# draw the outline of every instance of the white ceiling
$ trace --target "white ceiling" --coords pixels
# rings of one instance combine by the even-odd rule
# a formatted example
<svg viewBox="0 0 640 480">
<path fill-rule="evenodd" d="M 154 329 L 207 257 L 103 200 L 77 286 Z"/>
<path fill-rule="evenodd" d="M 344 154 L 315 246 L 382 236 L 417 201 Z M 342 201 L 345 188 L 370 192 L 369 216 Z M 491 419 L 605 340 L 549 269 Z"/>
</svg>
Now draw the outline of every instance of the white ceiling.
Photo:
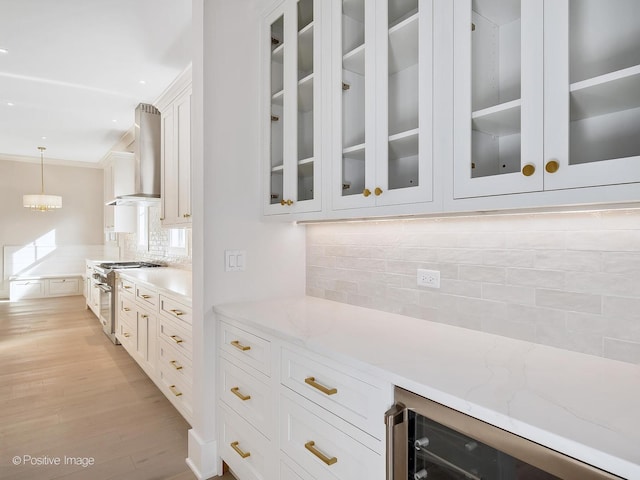
<svg viewBox="0 0 640 480">
<path fill-rule="evenodd" d="M 8 49 L 8 53 L 0 53 L 0 158 L 28 161 L 39 158 L 38 145 L 46 146 L 45 159 L 54 163 L 83 162 L 96 165 L 133 125 L 135 108 L 139 102 L 153 103 L 165 89 L 190 64 L 192 47 L 191 26 L 191 0 L 0 0 L 0 48 Z"/>
</svg>

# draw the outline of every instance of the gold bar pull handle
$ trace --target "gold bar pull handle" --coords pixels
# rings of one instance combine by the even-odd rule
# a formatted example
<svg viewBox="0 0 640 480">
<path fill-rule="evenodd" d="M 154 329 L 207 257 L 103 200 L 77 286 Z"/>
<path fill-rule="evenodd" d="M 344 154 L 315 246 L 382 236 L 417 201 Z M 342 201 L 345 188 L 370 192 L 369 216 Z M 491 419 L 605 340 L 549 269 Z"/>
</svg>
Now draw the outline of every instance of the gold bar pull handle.
<svg viewBox="0 0 640 480">
<path fill-rule="evenodd" d="M 129 312 L 130 310 L 130 308 L 126 307 L 125 307 L 122 309 L 126 312 Z"/>
<path fill-rule="evenodd" d="M 169 388 L 174 395 L 178 397 L 178 396 L 182 396 L 182 393 L 179 391 L 177 389 L 175 385 L 170 385 Z"/>
<path fill-rule="evenodd" d="M 230 444 L 230 445 L 239 456 L 244 459 L 250 456 L 250 452 L 245 452 L 239 448 L 239 441 L 235 441 Z"/>
<path fill-rule="evenodd" d="M 179 365 L 177 361 L 175 360 L 173 360 L 169 362 L 174 368 L 174 369 L 179 370 L 183 369 L 183 366 Z"/>
<path fill-rule="evenodd" d="M 337 393 L 337 389 L 335 388 L 329 388 L 316 382 L 315 377 L 308 377 L 306 378 L 305 379 L 305 383 L 315 388 L 323 393 L 327 395 L 332 395 Z"/>
<path fill-rule="evenodd" d="M 239 387 L 234 387 L 229 390 L 240 399 L 243 401 L 246 401 L 252 398 L 251 397 L 250 395 L 244 395 L 239 391 Z"/>
<path fill-rule="evenodd" d="M 321 452 L 315 448 L 315 441 L 310 441 L 305 444 L 305 448 L 327 465 L 329 466 L 334 464 L 339 460 L 335 457 L 328 457 Z"/>
<path fill-rule="evenodd" d="M 123 285 L 123 288 L 126 289 L 131 289 L 131 286 L 127 285 Z"/>
<path fill-rule="evenodd" d="M 180 316 L 184 314 L 185 313 L 181 311 L 176 309 L 171 309 L 170 311 L 176 315 L 176 316 Z"/>
<path fill-rule="evenodd" d="M 152 297 L 149 295 L 143 294 L 139 295 L 144 299 L 148 299 Z"/>
<path fill-rule="evenodd" d="M 174 342 L 179 344 L 183 342 L 183 340 L 179 337 L 176 335 L 171 335 L 170 337 Z"/>
<path fill-rule="evenodd" d="M 122 335 L 124 335 L 124 337 L 129 338 L 131 336 L 130 333 L 126 332 Z"/>
<path fill-rule="evenodd" d="M 235 340 L 230 342 L 231 345 L 242 351 L 247 351 L 251 349 L 251 347 L 249 346 L 243 345 L 237 340 Z"/>
</svg>

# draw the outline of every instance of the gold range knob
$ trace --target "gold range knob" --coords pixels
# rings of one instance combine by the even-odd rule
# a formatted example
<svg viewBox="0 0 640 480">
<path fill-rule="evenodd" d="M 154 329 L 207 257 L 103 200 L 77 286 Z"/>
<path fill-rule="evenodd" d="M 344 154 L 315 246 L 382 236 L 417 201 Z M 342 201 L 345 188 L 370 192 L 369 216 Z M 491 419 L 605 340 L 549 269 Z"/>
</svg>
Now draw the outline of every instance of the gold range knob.
<svg viewBox="0 0 640 480">
<path fill-rule="evenodd" d="M 559 163 L 555 160 L 550 160 L 545 166 L 545 170 L 549 173 L 553 174 L 559 170 Z"/>
<path fill-rule="evenodd" d="M 280 202 L 281 205 L 283 206 L 288 205 L 286 206 L 291 206 L 293 203 L 294 202 L 290 199 L 286 200 L 282 199 Z"/>
<path fill-rule="evenodd" d="M 533 175 L 535 172 L 535 166 L 532 164 L 526 164 L 522 169 L 522 173 L 523 175 L 528 177 Z"/>
<path fill-rule="evenodd" d="M 376 187 L 374 191 L 374 192 L 376 196 L 380 196 L 383 192 L 383 191 L 380 187 Z"/>
<path fill-rule="evenodd" d="M 363 191 L 363 196 L 367 197 L 371 195 L 371 191 L 367 188 L 366 187 Z"/>
</svg>

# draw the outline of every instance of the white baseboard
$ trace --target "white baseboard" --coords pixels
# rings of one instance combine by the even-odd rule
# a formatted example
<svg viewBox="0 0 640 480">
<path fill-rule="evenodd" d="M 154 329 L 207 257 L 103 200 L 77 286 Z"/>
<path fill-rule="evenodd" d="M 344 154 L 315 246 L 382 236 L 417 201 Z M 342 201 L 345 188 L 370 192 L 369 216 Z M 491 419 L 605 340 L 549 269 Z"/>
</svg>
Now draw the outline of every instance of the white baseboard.
<svg viewBox="0 0 640 480">
<path fill-rule="evenodd" d="M 204 442 L 194 430 L 190 429 L 188 432 L 188 457 L 185 461 L 194 474 L 200 480 L 205 480 L 214 476 L 222 474 L 222 466 L 217 451 L 217 441 Z"/>
</svg>

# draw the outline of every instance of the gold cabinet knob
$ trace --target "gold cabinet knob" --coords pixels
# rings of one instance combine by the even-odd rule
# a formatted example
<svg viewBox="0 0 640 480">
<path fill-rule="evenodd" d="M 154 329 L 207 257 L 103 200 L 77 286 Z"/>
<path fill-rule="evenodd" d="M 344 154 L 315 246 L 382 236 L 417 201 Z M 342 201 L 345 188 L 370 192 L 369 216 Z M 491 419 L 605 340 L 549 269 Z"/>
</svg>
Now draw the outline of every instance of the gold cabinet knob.
<svg viewBox="0 0 640 480">
<path fill-rule="evenodd" d="M 164 217 L 160 217 L 160 221 L 164 221 L 166 219 Z"/>
<path fill-rule="evenodd" d="M 559 167 L 559 163 L 555 160 L 551 160 L 545 165 L 545 169 L 547 172 L 552 174 L 558 171 Z"/>
<path fill-rule="evenodd" d="M 185 213 L 184 215 L 183 213 L 183 218 L 190 218 L 191 216 L 191 214 Z"/>
<path fill-rule="evenodd" d="M 526 164 L 522 169 L 522 174 L 525 176 L 532 176 L 535 172 L 535 166 L 532 164 Z"/>
<path fill-rule="evenodd" d="M 290 206 L 294 203 L 293 202 L 291 199 L 287 199 L 287 200 L 282 199 L 280 202 L 281 205 L 283 206 L 288 205 L 286 206 Z"/>
<path fill-rule="evenodd" d="M 366 188 L 364 189 L 362 194 L 366 197 L 370 196 L 371 195 L 371 191 L 368 189 Z"/>
<path fill-rule="evenodd" d="M 382 188 L 376 187 L 374 191 L 374 192 L 376 196 L 380 196 L 383 192 Z"/>
</svg>

